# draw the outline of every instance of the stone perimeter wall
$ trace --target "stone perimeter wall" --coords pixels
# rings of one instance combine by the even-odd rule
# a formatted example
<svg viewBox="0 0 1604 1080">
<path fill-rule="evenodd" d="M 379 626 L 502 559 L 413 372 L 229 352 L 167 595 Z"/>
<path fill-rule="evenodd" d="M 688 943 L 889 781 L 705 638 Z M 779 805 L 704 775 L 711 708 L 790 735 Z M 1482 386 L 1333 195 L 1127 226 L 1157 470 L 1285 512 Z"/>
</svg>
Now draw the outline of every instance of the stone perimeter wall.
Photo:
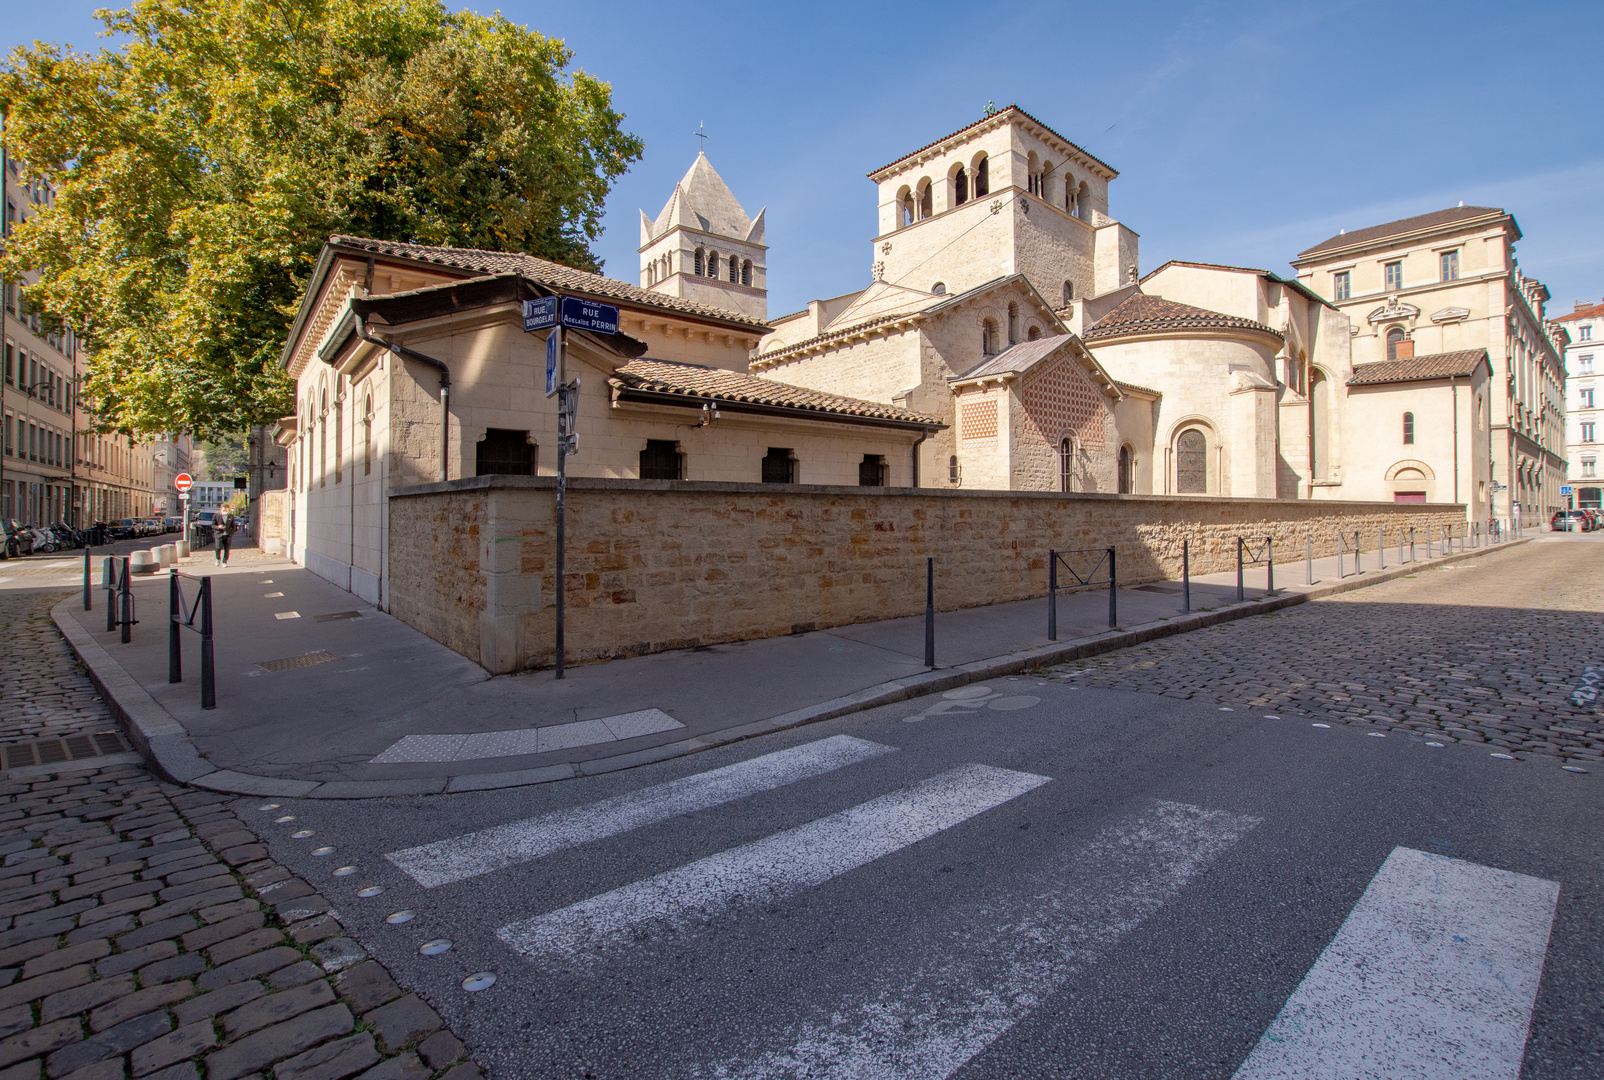
<svg viewBox="0 0 1604 1080">
<path fill-rule="evenodd" d="M 936 606 L 946 610 L 1045 596 L 1048 549 L 1116 547 L 1121 584 L 1180 576 L 1182 541 L 1189 541 L 1194 575 L 1235 568 L 1235 538 L 1273 536 L 1282 562 L 1300 558 L 1311 535 L 1316 557 L 1336 553 L 1336 532 L 1361 533 L 1364 550 L 1373 552 L 1381 528 L 1396 545 L 1397 529 L 1414 527 L 1422 544 L 1428 529 L 1464 523 L 1462 506 L 1109 495 L 796 486 L 782 490 L 751 484 L 575 479 L 567 491 L 566 652 L 569 663 L 786 634 L 923 612 L 925 558 L 936 558 Z M 554 483 L 550 478 L 480 477 L 401 489 L 391 497 L 389 610 L 397 617 L 496 673 L 551 665 L 554 657 Z"/>
</svg>

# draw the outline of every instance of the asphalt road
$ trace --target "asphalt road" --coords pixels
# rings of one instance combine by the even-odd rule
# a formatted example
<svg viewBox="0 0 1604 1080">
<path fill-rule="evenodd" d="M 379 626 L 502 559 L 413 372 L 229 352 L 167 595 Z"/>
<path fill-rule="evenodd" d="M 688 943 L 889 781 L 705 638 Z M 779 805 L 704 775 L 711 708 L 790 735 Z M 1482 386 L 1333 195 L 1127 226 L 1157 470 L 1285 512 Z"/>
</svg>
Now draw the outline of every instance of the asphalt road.
<svg viewBox="0 0 1604 1080">
<path fill-rule="evenodd" d="M 267 837 L 273 856 L 324 890 L 355 937 L 444 1015 L 494 1077 L 1073 1077 L 1077 1078 L 1333 1076 L 1604 1077 L 1603 768 L 1554 757 L 1502 758 L 1486 743 L 1429 744 L 1430 736 L 1116 689 L 1080 688 L 1076 676 L 1010 679 L 894 706 L 641 769 L 540 787 L 375 802 L 240 800 L 238 811 Z M 497 976 L 490 988 L 469 993 L 462 981 L 481 971 Z M 424 956 L 419 947 L 443 938 L 451 948 Z"/>
</svg>

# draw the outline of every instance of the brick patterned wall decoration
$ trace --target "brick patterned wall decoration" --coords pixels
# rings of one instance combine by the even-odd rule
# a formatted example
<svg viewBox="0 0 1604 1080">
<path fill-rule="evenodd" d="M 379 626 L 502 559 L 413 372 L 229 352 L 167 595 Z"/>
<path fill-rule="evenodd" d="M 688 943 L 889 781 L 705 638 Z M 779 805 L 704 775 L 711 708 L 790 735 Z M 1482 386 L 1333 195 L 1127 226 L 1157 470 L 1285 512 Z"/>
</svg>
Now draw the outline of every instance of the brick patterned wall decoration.
<svg viewBox="0 0 1604 1080">
<path fill-rule="evenodd" d="M 988 397 L 962 401 L 961 420 L 962 438 L 966 440 L 995 438 L 998 431 L 998 404 L 996 398 Z"/>
<path fill-rule="evenodd" d="M 1078 445 L 1088 450 L 1105 450 L 1105 433 L 1113 423 L 1103 395 L 1077 363 L 1064 356 L 1046 364 L 1025 383 L 1022 396 L 1026 430 L 1043 445 L 1056 446 L 1065 434 L 1074 433 Z"/>
</svg>

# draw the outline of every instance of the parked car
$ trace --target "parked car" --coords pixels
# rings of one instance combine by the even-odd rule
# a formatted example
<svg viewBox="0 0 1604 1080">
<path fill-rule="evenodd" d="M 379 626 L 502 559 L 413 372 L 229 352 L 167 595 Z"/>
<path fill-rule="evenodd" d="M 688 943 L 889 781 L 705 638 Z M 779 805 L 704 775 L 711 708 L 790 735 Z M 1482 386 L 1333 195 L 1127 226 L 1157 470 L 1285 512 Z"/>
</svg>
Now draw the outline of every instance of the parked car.
<svg viewBox="0 0 1604 1080">
<path fill-rule="evenodd" d="M 1584 510 L 1574 509 L 1557 511 L 1551 520 L 1551 528 L 1555 531 L 1578 531 L 1583 532 L 1592 531 L 1594 526 L 1591 518 Z"/>
<path fill-rule="evenodd" d="M 165 518 L 165 526 L 167 532 L 179 532 L 182 528 L 182 519 L 178 517 L 170 517 Z"/>
<path fill-rule="evenodd" d="M 0 519 L 0 557 L 15 558 L 27 555 L 32 553 L 32 534 L 16 519 Z"/>
</svg>

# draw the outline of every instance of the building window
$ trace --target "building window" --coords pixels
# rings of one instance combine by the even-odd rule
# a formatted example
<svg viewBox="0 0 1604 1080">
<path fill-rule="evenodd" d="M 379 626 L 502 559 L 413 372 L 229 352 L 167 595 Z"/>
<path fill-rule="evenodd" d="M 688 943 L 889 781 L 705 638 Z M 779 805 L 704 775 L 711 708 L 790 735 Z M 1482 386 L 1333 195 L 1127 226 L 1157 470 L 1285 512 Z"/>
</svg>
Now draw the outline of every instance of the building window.
<svg viewBox="0 0 1604 1080">
<path fill-rule="evenodd" d="M 791 484 L 796 482 L 796 462 L 790 449 L 769 447 L 761 465 L 761 479 L 763 483 Z"/>
<path fill-rule="evenodd" d="M 954 176 L 954 205 L 961 205 L 967 202 L 969 198 L 969 192 L 968 175 L 964 168 L 960 166 Z"/>
<path fill-rule="evenodd" d="M 1579 391 L 1580 407 L 1589 409 L 1594 407 L 1594 390 L 1591 388 L 1585 388 Z"/>
<path fill-rule="evenodd" d="M 960 481 L 960 468 L 959 461 L 956 455 L 949 456 L 949 482 L 954 485 L 959 485 Z"/>
<path fill-rule="evenodd" d="M 741 277 L 741 284 L 744 286 L 752 286 L 752 264 L 749 259 L 742 262 Z"/>
<path fill-rule="evenodd" d="M 1588 341 L 1592 340 L 1592 329 L 1591 325 L 1584 325 L 1579 327 L 1579 340 L 1584 341 Z"/>
<path fill-rule="evenodd" d="M 536 474 L 536 446 L 529 440 L 529 431 L 489 428 L 476 447 L 476 475 L 518 475 L 531 476 Z"/>
<path fill-rule="evenodd" d="M 1593 366 L 1594 354 L 1582 354 L 1577 357 L 1578 369 L 1578 374 L 1587 375 L 1593 374 Z"/>
<path fill-rule="evenodd" d="M 945 283 L 938 281 L 932 285 L 931 290 L 932 295 L 945 295 L 947 291 Z"/>
<path fill-rule="evenodd" d="M 1181 433 L 1177 440 L 1176 461 L 1177 491 L 1181 493 L 1207 493 L 1207 441 L 1202 431 L 1195 429 L 1190 429 Z"/>
<path fill-rule="evenodd" d="M 1590 458 L 1584 458 L 1582 461 L 1582 475 L 1589 477 L 1595 476 L 1596 463 L 1596 459 Z"/>
<path fill-rule="evenodd" d="M 1459 250 L 1441 252 L 1440 257 L 1440 280 L 1444 282 L 1453 281 L 1459 279 Z"/>
<path fill-rule="evenodd" d="M 694 254 L 694 276 L 705 276 L 706 257 L 703 249 L 697 248 Z"/>
<path fill-rule="evenodd" d="M 1121 447 L 1118 459 L 1118 494 L 1129 494 L 1134 493 L 1134 476 L 1135 460 L 1132 448 L 1128 444 Z"/>
<path fill-rule="evenodd" d="M 335 405 L 334 434 L 335 447 L 334 452 L 334 469 L 336 484 L 342 483 L 343 478 L 343 403 L 344 397 L 343 393 L 337 393 Z"/>
<path fill-rule="evenodd" d="M 1405 333 L 1401 328 L 1395 327 L 1388 331 L 1386 338 L 1386 359 L 1390 361 L 1398 359 L 1399 346 L 1405 339 Z"/>
<path fill-rule="evenodd" d="M 1066 280 L 1063 282 L 1062 295 L 1063 306 L 1067 307 L 1074 301 L 1074 287 L 1072 281 Z"/>
<path fill-rule="evenodd" d="M 730 283 L 740 284 L 740 273 L 739 260 L 733 256 L 728 261 L 728 279 Z"/>
<path fill-rule="evenodd" d="M 709 251 L 707 257 L 706 276 L 710 278 L 717 278 L 720 258 L 718 253 Z"/>
<path fill-rule="evenodd" d="M 676 442 L 669 440 L 647 440 L 646 446 L 639 452 L 639 477 L 644 480 L 679 480 L 683 478 L 682 468 L 683 459 Z"/>
<path fill-rule="evenodd" d="M 987 356 L 994 355 L 999 351 L 998 346 L 999 329 L 996 320 L 989 318 L 985 318 L 982 325 L 982 353 Z"/>
<path fill-rule="evenodd" d="M 859 465 L 859 486 L 876 487 L 883 487 L 886 483 L 886 467 L 885 458 L 880 455 L 865 454 Z"/>
<path fill-rule="evenodd" d="M 1412 412 L 1405 412 L 1403 415 L 1403 444 L 1408 445 L 1414 444 L 1415 439 L 1415 420 Z"/>
<path fill-rule="evenodd" d="M 372 455 L 372 437 L 374 413 L 372 396 L 370 392 L 365 398 L 363 446 L 364 470 L 364 475 L 371 475 Z"/>
<path fill-rule="evenodd" d="M 974 193 L 977 198 L 982 197 L 989 194 L 989 158 L 983 156 L 976 165 L 975 170 Z"/>
<path fill-rule="evenodd" d="M 1594 433 L 1595 425 L 1593 422 L 1585 422 L 1580 425 L 1581 431 L 1581 441 L 1585 443 L 1590 443 L 1595 441 Z"/>
<path fill-rule="evenodd" d="M 1340 271 L 1333 274 L 1333 288 L 1334 298 L 1339 301 L 1351 299 L 1351 275 L 1349 271 Z"/>
<path fill-rule="evenodd" d="M 1402 261 L 1395 261 L 1384 264 L 1384 279 L 1386 291 L 1395 291 L 1402 288 Z"/>
<path fill-rule="evenodd" d="M 1019 309 L 1017 303 L 1010 302 L 1007 309 L 1007 316 L 1008 344 L 1012 346 L 1018 342 Z"/>
<path fill-rule="evenodd" d="M 1073 465 L 1074 455 L 1073 440 L 1066 436 L 1061 441 L 1059 445 L 1059 472 L 1060 492 L 1073 492 Z"/>
<path fill-rule="evenodd" d="M 918 215 L 920 220 L 927 219 L 933 216 L 933 185 L 929 179 L 925 179 L 921 183 L 918 196 Z"/>
</svg>

